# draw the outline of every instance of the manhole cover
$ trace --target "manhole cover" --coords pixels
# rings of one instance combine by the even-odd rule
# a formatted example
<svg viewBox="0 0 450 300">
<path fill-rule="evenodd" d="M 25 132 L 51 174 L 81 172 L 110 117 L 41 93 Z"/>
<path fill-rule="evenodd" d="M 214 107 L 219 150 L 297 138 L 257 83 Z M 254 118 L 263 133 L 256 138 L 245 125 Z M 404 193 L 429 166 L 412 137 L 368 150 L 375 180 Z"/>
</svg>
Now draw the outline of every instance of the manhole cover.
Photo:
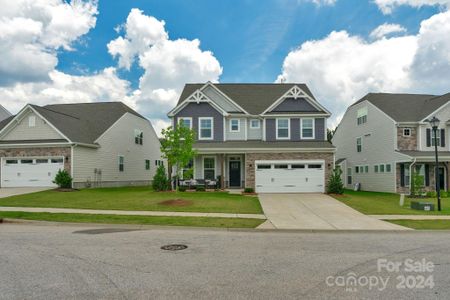
<svg viewBox="0 0 450 300">
<path fill-rule="evenodd" d="M 161 247 L 162 250 L 176 251 L 181 250 L 187 249 L 188 247 L 187 245 L 177 244 L 173 244 L 169 245 L 166 245 Z"/>
</svg>

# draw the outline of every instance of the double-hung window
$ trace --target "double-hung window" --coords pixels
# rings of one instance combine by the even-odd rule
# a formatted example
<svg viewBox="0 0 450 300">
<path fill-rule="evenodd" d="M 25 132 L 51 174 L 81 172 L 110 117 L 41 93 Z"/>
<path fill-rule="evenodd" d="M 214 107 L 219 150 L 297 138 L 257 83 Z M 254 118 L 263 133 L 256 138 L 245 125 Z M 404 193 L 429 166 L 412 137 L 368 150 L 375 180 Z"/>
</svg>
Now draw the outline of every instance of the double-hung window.
<svg viewBox="0 0 450 300">
<path fill-rule="evenodd" d="M 209 140 L 213 139 L 213 118 L 209 117 L 200 117 L 198 123 L 199 121 L 199 139 L 202 140 Z"/>
<path fill-rule="evenodd" d="M 356 146 L 357 152 L 362 152 L 362 138 L 360 137 L 359 136 L 356 140 Z"/>
<path fill-rule="evenodd" d="M 239 132 L 240 130 L 240 120 L 238 119 L 231 119 L 230 122 L 230 132 Z"/>
<path fill-rule="evenodd" d="M 437 145 L 437 146 L 441 146 L 441 130 L 436 130 L 438 131 L 431 130 L 431 146 L 434 147 L 435 145 L 435 140 Z M 435 137 L 435 132 L 436 134 L 436 140 Z"/>
<path fill-rule="evenodd" d="M 122 172 L 124 171 L 124 156 L 120 156 L 119 155 L 118 160 L 119 171 Z"/>
<path fill-rule="evenodd" d="M 180 126 L 186 127 L 190 129 L 192 129 L 192 118 L 188 117 L 184 117 L 182 118 L 178 118 L 178 122 Z"/>
<path fill-rule="evenodd" d="M 260 120 L 258 119 L 251 119 L 250 122 L 250 128 L 253 129 L 259 129 L 260 127 Z"/>
<path fill-rule="evenodd" d="M 204 179 L 211 180 L 215 180 L 215 158 L 213 157 L 204 157 L 203 163 Z"/>
<path fill-rule="evenodd" d="M 301 121 L 301 138 L 304 139 L 314 139 L 314 119 L 312 118 L 302 118 Z"/>
<path fill-rule="evenodd" d="M 143 132 L 141 130 L 135 129 L 134 133 L 135 139 L 135 144 L 142 145 L 143 145 Z"/>
<path fill-rule="evenodd" d="M 276 138 L 279 139 L 290 139 L 290 119 L 288 118 L 279 118 L 277 119 L 276 120 Z"/>
<path fill-rule="evenodd" d="M 360 108 L 357 112 L 357 125 L 361 125 L 367 123 L 367 114 L 368 112 L 367 107 L 362 107 L 364 108 Z"/>
<path fill-rule="evenodd" d="M 150 170 L 150 164 L 151 166 L 150 160 L 145 160 L 145 168 L 146 170 Z"/>
</svg>

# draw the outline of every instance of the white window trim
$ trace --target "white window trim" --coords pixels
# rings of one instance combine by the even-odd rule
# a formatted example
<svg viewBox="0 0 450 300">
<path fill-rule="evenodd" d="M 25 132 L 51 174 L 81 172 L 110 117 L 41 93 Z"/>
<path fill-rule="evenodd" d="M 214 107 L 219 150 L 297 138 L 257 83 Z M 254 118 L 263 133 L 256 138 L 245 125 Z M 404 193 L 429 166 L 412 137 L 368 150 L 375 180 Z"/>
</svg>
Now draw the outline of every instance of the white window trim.
<svg viewBox="0 0 450 300">
<path fill-rule="evenodd" d="M 253 129 L 260 129 L 260 125 L 261 121 L 258 119 L 250 119 L 250 128 Z M 252 121 L 256 121 L 258 122 L 258 126 L 254 127 L 252 124 Z"/>
<path fill-rule="evenodd" d="M 125 156 L 123 155 L 118 155 L 118 169 L 119 173 L 122 172 L 126 172 L 125 171 Z M 123 164 L 122 162 L 123 168 L 123 170 L 121 171 L 120 168 L 121 163 L 120 162 L 121 158 L 123 158 Z"/>
<path fill-rule="evenodd" d="M 291 133 L 290 130 L 290 118 L 277 118 L 276 121 L 276 139 L 279 140 L 290 140 Z M 279 137 L 278 134 L 279 125 L 278 127 L 279 120 L 288 120 L 288 125 L 287 130 L 288 128 L 288 136 L 286 137 Z"/>
<path fill-rule="evenodd" d="M 198 139 L 201 140 L 213 140 L 214 138 L 214 118 L 212 117 L 199 117 L 198 120 Z M 201 136 L 201 121 L 204 120 L 211 120 L 211 137 L 206 137 L 206 138 Z"/>
<path fill-rule="evenodd" d="M 229 124 L 229 128 L 230 132 L 240 132 L 240 127 L 241 129 L 240 123 L 240 119 L 232 118 L 234 119 L 230 119 Z M 233 130 L 232 127 L 232 121 L 237 121 L 238 128 L 237 130 Z"/>
<path fill-rule="evenodd" d="M 189 130 L 190 129 L 192 129 L 193 125 L 192 121 L 193 123 L 193 121 L 192 117 L 179 117 L 177 120 L 178 124 L 179 124 L 181 120 L 189 120 L 190 122 Z"/>
<path fill-rule="evenodd" d="M 300 121 L 300 131 L 301 139 L 306 139 L 304 140 L 311 139 L 315 139 L 315 119 L 313 118 L 301 118 Z M 304 137 L 303 134 L 303 120 L 312 120 L 312 137 Z"/>
<path fill-rule="evenodd" d="M 411 128 L 403 128 L 403 137 L 410 137 L 411 135 Z M 409 130 L 409 135 L 407 135 L 405 134 L 405 130 Z"/>
<path fill-rule="evenodd" d="M 214 161 L 214 178 L 217 178 L 216 161 L 216 157 L 214 156 L 203 156 L 202 163 L 202 179 L 205 179 L 205 165 L 204 160 L 207 158 L 212 158 Z"/>
<path fill-rule="evenodd" d="M 356 152 L 358 153 L 362 153 L 363 151 L 363 141 L 362 137 L 356 137 Z M 361 145 L 361 151 L 358 151 L 358 138 L 361 142 L 360 147 Z"/>
</svg>

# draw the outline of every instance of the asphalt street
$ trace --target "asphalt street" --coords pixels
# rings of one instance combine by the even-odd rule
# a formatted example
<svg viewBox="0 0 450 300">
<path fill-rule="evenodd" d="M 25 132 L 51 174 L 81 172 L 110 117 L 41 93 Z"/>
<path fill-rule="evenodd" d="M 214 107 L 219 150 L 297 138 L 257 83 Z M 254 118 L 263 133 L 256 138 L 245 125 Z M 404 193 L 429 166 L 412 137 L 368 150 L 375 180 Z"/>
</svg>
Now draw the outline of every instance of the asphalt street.
<svg viewBox="0 0 450 300">
<path fill-rule="evenodd" d="M 232 231 L 207 229 L 153 228 L 140 229 L 126 226 L 95 226 L 79 225 L 49 226 L 26 224 L 0 224 L 0 299 L 330 299 L 431 299 L 450 299 L 450 232 L 338 232 Z M 174 251 L 161 250 L 161 246 L 169 244 L 183 244 L 188 246 L 186 250 Z"/>
</svg>

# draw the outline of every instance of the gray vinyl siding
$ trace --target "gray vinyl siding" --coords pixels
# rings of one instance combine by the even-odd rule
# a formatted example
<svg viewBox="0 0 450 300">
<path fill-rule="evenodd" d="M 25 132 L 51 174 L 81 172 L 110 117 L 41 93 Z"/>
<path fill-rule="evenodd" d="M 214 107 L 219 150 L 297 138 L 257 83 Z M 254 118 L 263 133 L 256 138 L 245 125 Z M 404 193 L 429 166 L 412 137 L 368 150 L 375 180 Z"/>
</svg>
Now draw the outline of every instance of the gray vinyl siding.
<svg viewBox="0 0 450 300">
<path fill-rule="evenodd" d="M 120 186 L 122 182 L 125 185 L 136 183 L 149 183 L 152 179 L 156 171 L 155 160 L 161 160 L 160 144 L 157 136 L 150 122 L 134 115 L 127 113 L 102 136 L 98 141 L 100 148 L 90 148 L 79 146 L 73 147 L 73 172 L 74 184 L 81 187 L 88 181 L 94 184 L 96 179 L 104 183 L 105 186 L 113 183 Z M 135 144 L 134 135 L 134 129 L 142 130 L 144 139 L 142 145 Z M 124 171 L 120 173 L 118 163 L 119 156 L 124 156 Z M 150 160 L 150 170 L 145 170 L 145 159 Z M 101 179 L 94 173 L 95 169 L 101 170 Z"/>
<path fill-rule="evenodd" d="M 325 118 L 314 118 L 314 132 L 315 136 L 314 139 L 301 139 L 300 128 L 301 130 L 300 121 L 301 118 L 295 117 L 290 117 L 290 141 L 314 140 L 325 140 Z M 267 118 L 266 121 L 266 141 L 277 141 L 276 136 L 276 118 Z M 310 117 L 304 117 L 307 118 L 312 118 Z"/>
<path fill-rule="evenodd" d="M 226 121 L 225 131 L 226 133 L 226 140 L 245 140 L 246 136 L 245 131 L 246 133 L 247 127 L 246 122 L 246 118 L 227 118 Z M 239 132 L 232 132 L 230 129 L 230 120 L 232 120 L 233 119 L 237 119 L 239 120 L 240 128 Z"/>
<path fill-rule="evenodd" d="M 3 137 L 2 140 L 36 140 L 59 139 L 63 139 L 63 137 L 44 120 L 34 113 L 35 112 L 30 111 L 16 124 L 16 126 Z M 35 119 L 35 127 L 29 127 L 29 117 L 34 115 Z"/>
<path fill-rule="evenodd" d="M 368 102 L 364 101 L 348 109 L 337 129 L 332 141 L 337 150 L 335 159 L 346 158 L 347 168 L 352 168 L 352 186 L 346 186 L 350 188 L 356 183 L 361 183 L 362 190 L 373 191 L 392 192 L 396 192 L 396 172 L 395 163 L 398 161 L 404 161 L 406 157 L 395 152 L 396 146 L 396 126 L 394 121 Z M 367 117 L 367 123 L 361 125 L 357 125 L 357 110 L 363 107 L 367 107 L 368 112 Z M 378 164 L 391 164 L 391 173 L 374 173 L 374 166 Z M 360 174 L 356 174 L 355 169 L 356 166 L 365 166 L 369 165 L 369 173 Z M 357 152 L 356 147 L 356 138 L 362 137 L 362 152 Z M 346 178 L 347 170 L 343 170 L 345 174 L 344 178 Z"/>
<path fill-rule="evenodd" d="M 248 120 L 247 118 L 247 133 L 248 131 L 247 139 L 250 140 L 262 140 L 263 121 L 264 120 L 260 120 L 260 127 L 256 129 L 252 129 L 250 123 L 253 118 L 249 118 Z"/>
<path fill-rule="evenodd" d="M 306 99 L 302 98 L 295 99 L 293 98 L 286 98 L 286 99 L 273 109 L 272 112 L 319 112 L 314 106 L 309 103 Z"/>
<path fill-rule="evenodd" d="M 198 141 L 198 121 L 200 117 L 211 117 L 214 119 L 213 124 L 213 140 L 200 140 L 201 142 L 216 141 L 223 141 L 223 115 L 208 103 L 201 102 L 199 103 L 190 103 L 175 115 L 174 118 L 175 124 L 178 124 L 178 118 L 183 117 L 192 117 L 193 129 L 197 136 Z"/>
<path fill-rule="evenodd" d="M 205 95 L 217 104 L 223 109 L 228 112 L 238 112 L 242 110 L 239 108 L 224 97 L 216 90 L 209 86 L 202 90 L 202 91 Z"/>
</svg>

